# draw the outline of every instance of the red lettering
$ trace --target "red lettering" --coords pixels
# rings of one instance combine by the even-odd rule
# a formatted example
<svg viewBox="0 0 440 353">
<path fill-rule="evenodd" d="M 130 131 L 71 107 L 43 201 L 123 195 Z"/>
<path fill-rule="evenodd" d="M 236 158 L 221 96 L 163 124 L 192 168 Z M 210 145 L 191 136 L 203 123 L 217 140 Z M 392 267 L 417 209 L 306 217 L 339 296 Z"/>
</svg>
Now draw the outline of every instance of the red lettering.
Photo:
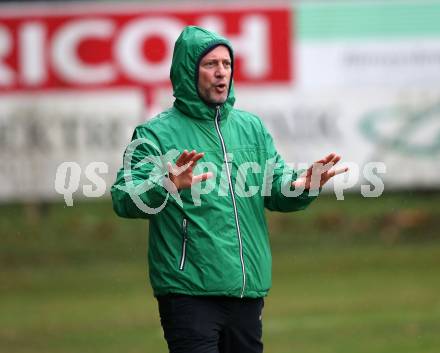
<svg viewBox="0 0 440 353">
<path fill-rule="evenodd" d="M 153 7 L 141 6 L 133 10 L 117 11 L 105 5 L 91 6 L 84 4 L 81 8 L 67 7 L 63 13 L 52 13 L 50 8 L 36 12 L 22 8 L 15 13 L 0 10 L 0 92 L 58 89 L 62 88 L 75 89 L 102 89 L 121 86 L 137 86 L 149 90 L 169 84 L 169 68 L 174 42 L 184 25 L 195 24 L 209 26 L 231 39 L 236 53 L 236 63 L 235 80 L 240 84 L 290 83 L 292 79 L 291 59 L 290 18 L 291 9 L 287 7 L 214 8 L 210 7 L 189 12 L 185 8 L 164 10 Z"/>
</svg>

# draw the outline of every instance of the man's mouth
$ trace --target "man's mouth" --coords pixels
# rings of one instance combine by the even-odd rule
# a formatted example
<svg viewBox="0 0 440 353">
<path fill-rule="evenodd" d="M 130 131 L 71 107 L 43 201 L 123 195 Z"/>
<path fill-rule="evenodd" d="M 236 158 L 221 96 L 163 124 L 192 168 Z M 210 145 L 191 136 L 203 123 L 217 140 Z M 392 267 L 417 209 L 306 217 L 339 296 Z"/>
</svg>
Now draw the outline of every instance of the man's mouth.
<svg viewBox="0 0 440 353">
<path fill-rule="evenodd" d="M 226 90 L 227 86 L 226 84 L 223 83 L 215 85 L 215 88 L 218 93 L 222 93 Z"/>
</svg>

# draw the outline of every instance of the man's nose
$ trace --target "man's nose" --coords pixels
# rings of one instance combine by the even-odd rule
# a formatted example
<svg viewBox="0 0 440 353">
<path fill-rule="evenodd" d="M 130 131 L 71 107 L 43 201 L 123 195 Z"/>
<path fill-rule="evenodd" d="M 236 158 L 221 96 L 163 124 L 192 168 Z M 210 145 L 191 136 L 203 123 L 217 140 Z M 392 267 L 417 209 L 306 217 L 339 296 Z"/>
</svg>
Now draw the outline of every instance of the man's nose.
<svg viewBox="0 0 440 353">
<path fill-rule="evenodd" d="M 227 71 L 226 67 L 223 64 L 219 64 L 216 71 L 216 76 L 221 77 L 225 76 L 227 72 Z"/>
</svg>

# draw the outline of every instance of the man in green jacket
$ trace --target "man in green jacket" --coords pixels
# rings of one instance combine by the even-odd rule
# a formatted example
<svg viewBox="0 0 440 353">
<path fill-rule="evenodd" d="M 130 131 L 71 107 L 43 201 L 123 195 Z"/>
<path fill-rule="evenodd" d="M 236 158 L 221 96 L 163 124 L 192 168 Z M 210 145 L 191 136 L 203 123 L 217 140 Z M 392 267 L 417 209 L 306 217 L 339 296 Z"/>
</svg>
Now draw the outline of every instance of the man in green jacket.
<svg viewBox="0 0 440 353">
<path fill-rule="evenodd" d="M 184 29 L 175 44 L 170 75 L 175 99 L 173 106 L 135 129 L 132 140 L 124 155 L 124 166 L 119 171 L 111 192 L 115 212 L 122 217 L 149 219 L 149 275 L 154 294 L 158 300 L 161 322 L 170 352 L 206 353 L 217 352 L 257 353 L 263 351 L 261 316 L 263 301 L 271 286 L 271 257 L 265 213 L 265 209 L 284 212 L 303 210 L 316 198 L 320 189 L 330 178 L 347 170 L 330 168 L 341 158 L 333 153 L 315 163 L 302 174 L 290 168 L 276 151 L 271 137 L 259 118 L 250 113 L 234 109 L 233 64 L 233 52 L 230 42 L 219 35 L 199 27 L 189 26 Z"/>
</svg>

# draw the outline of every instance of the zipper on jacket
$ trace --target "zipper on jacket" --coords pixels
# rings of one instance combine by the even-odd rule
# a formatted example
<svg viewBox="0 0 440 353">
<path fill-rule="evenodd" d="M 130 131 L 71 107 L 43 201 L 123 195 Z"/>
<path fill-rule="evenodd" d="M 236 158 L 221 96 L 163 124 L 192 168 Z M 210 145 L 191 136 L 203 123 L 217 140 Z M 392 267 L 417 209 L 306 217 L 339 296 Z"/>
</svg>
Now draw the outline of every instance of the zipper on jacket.
<svg viewBox="0 0 440 353">
<path fill-rule="evenodd" d="M 231 172 L 229 168 L 227 156 L 227 152 L 223 137 L 221 133 L 219 122 L 220 122 L 221 115 L 220 110 L 220 106 L 217 105 L 216 107 L 215 126 L 221 142 L 225 165 L 226 165 L 226 169 L 228 180 L 229 187 L 231 195 L 234 211 L 235 220 L 239 245 L 239 249 L 243 278 L 242 289 L 240 297 L 243 298 L 246 285 L 246 273 L 243 254 L 243 247 L 241 234 L 236 203 L 235 196 L 232 184 Z"/>
<path fill-rule="evenodd" d="M 182 240 L 182 250 L 180 263 L 179 268 L 179 270 L 183 271 L 185 263 L 186 255 L 186 245 L 188 240 L 187 227 L 187 220 L 188 219 L 184 218 L 182 224 L 182 231 L 183 235 Z"/>
</svg>

